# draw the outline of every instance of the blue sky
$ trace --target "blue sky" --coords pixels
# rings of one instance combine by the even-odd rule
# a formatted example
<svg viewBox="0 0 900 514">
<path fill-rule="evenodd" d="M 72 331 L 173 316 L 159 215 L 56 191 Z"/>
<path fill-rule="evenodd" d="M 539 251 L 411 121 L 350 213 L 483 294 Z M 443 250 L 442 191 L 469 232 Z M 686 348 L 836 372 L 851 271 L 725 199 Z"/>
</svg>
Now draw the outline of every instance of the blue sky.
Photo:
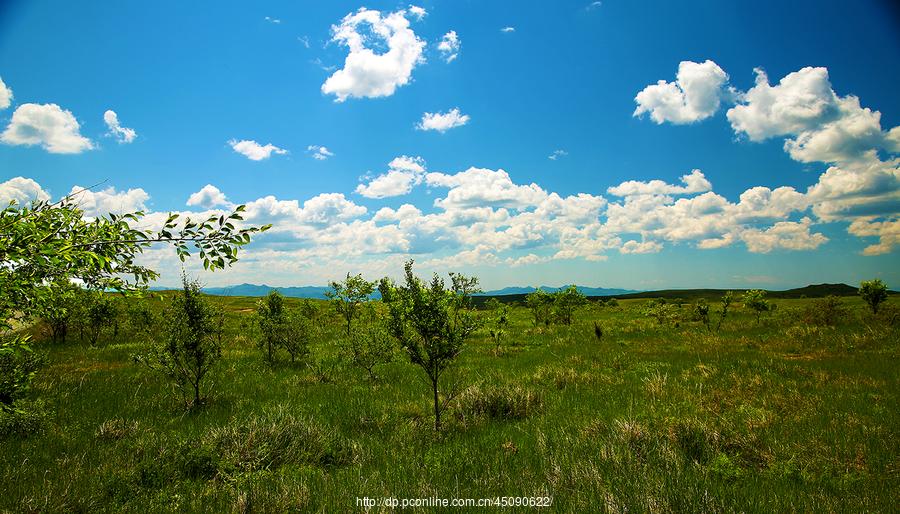
<svg viewBox="0 0 900 514">
<path fill-rule="evenodd" d="M 456 270 L 478 275 L 485 287 L 571 283 L 641 289 L 664 287 L 781 287 L 879 277 L 900 284 L 900 164 L 900 96 L 900 18 L 887 2 L 752 2 L 501 2 L 449 1 L 393 2 L 189 2 L 4 2 L 0 11 L 0 113 L 0 199 L 58 198 L 77 186 L 101 185 L 83 198 L 87 214 L 142 208 L 151 227 L 165 211 L 205 212 L 247 202 L 254 222 L 275 222 L 275 229 L 250 247 L 234 270 L 201 277 L 211 285 L 246 282 L 282 285 L 319 284 L 350 271 L 374 276 L 399 274 L 403 260 L 413 257 L 422 272 Z M 179 269 L 169 249 L 146 256 L 173 283 Z M 356 50 L 340 34 L 362 38 Z"/>
</svg>

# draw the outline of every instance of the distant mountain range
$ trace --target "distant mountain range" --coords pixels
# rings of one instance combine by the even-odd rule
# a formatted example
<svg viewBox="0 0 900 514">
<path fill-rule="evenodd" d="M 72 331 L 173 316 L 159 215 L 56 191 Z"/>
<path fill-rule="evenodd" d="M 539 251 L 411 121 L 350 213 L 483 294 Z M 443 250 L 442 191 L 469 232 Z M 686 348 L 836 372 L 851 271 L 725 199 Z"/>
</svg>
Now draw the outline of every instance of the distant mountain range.
<svg viewBox="0 0 900 514">
<path fill-rule="evenodd" d="M 236 296 L 259 297 L 267 295 L 271 290 L 276 290 L 286 297 L 320 299 L 328 298 L 324 294 L 332 288 L 323 286 L 277 287 L 244 283 L 239 285 L 220 287 L 208 287 L 201 289 L 207 294 L 218 296 Z M 628 294 L 638 292 L 633 290 L 577 286 L 578 290 L 587 296 L 608 296 Z M 536 287 L 507 287 L 499 290 L 484 291 L 476 296 L 483 296 L 524 295 L 536 291 Z M 554 287 L 545 286 L 539 286 L 543 290 L 550 293 L 569 286 Z M 167 290 L 176 289 L 171 287 L 153 287 L 152 290 Z M 376 290 L 373 298 L 381 298 Z"/>
</svg>

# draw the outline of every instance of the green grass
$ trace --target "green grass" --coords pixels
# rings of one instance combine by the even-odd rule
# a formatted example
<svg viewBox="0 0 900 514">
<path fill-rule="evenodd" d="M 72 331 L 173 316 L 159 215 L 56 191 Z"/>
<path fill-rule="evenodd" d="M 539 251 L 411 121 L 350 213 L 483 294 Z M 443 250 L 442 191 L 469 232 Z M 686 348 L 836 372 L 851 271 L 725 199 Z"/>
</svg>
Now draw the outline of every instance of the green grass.
<svg viewBox="0 0 900 514">
<path fill-rule="evenodd" d="M 402 359 L 383 367 L 372 384 L 359 369 L 338 371 L 333 382 L 320 382 L 305 364 L 265 366 L 260 351 L 239 332 L 255 306 L 251 298 L 214 298 L 228 313 L 229 341 L 216 373 L 211 401 L 201 409 L 186 413 L 166 383 L 129 359 L 140 347 L 124 336 L 93 349 L 75 342 L 43 346 L 50 359 L 35 381 L 33 396 L 41 398 L 50 417 L 41 433 L 0 440 L 0 510 L 21 511 L 347 511 L 358 510 L 356 497 L 440 497 L 553 496 L 553 511 L 669 512 L 888 511 L 895 508 L 900 482 L 900 391 L 897 364 L 900 353 L 900 330 L 886 319 L 874 319 L 857 299 L 846 299 L 850 314 L 838 327 L 806 326 L 798 313 L 813 300 L 777 300 L 778 308 L 757 326 L 752 315 L 737 306 L 719 334 L 687 319 L 667 327 L 641 315 L 642 300 L 622 301 L 617 309 L 589 305 L 571 326 L 533 327 L 527 309 L 514 307 L 505 350 L 497 356 L 485 330 L 477 334 L 442 384 L 454 393 L 442 432 L 433 432 L 428 389 L 422 371 Z M 330 314 L 312 358 L 333 355 L 341 320 Z M 594 321 L 605 329 L 602 341 L 594 336 Z"/>
</svg>

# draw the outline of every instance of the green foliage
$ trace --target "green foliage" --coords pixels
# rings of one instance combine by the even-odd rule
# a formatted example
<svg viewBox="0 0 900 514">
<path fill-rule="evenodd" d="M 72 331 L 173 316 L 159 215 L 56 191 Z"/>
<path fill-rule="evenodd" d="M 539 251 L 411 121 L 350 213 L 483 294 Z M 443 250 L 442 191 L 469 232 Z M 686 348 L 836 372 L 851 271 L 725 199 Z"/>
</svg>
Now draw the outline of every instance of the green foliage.
<svg viewBox="0 0 900 514">
<path fill-rule="evenodd" d="M 309 352 L 309 343 L 312 335 L 313 327 L 311 320 L 302 314 L 286 308 L 284 304 L 284 297 L 278 292 L 274 290 L 269 293 L 267 297 L 258 301 L 257 306 L 256 322 L 259 329 L 259 337 L 257 344 L 264 352 L 264 357 L 269 364 L 275 364 L 278 350 L 285 350 L 290 356 L 293 363 L 298 358 L 305 357 Z M 300 307 L 304 311 L 311 314 L 308 304 L 306 308 Z"/>
<path fill-rule="evenodd" d="M 773 308 L 769 301 L 765 299 L 766 293 L 764 290 L 747 290 L 742 296 L 742 302 L 745 307 L 750 309 L 756 313 L 756 323 L 759 324 L 761 313 L 770 311 Z"/>
<path fill-rule="evenodd" d="M 384 322 L 377 319 L 367 319 L 361 327 L 355 327 L 350 334 L 339 341 L 341 357 L 349 364 L 365 371 L 370 380 L 376 380 L 375 367 L 392 362 L 394 354 L 394 342 Z"/>
<path fill-rule="evenodd" d="M 37 306 L 37 314 L 45 323 L 49 329 L 51 338 L 54 343 L 60 343 L 65 342 L 70 329 L 84 316 L 83 307 L 83 301 L 84 292 L 80 287 L 65 279 L 59 279 L 47 286 L 48 290 L 47 295 L 41 295 L 41 301 Z"/>
<path fill-rule="evenodd" d="M 489 313 L 487 321 L 489 334 L 495 347 L 495 353 L 500 354 L 502 341 L 507 332 L 509 324 L 509 306 L 500 302 L 495 298 L 491 298 L 486 305 Z"/>
<path fill-rule="evenodd" d="M 564 289 L 558 290 L 552 294 L 553 300 L 553 313 L 556 320 L 566 325 L 571 325 L 575 313 L 577 309 L 587 304 L 587 299 L 573 284 Z"/>
<path fill-rule="evenodd" d="M 190 281 L 184 275 L 182 291 L 172 301 L 163 316 L 162 336 L 149 347 L 145 353 L 134 357 L 137 361 L 168 378 L 187 400 L 189 393 L 193 397 L 185 403 L 190 407 L 198 407 L 203 401 L 202 386 L 206 377 L 221 358 L 223 327 L 223 313 L 211 305 L 207 299 L 202 296 L 199 283 L 195 281 Z"/>
<path fill-rule="evenodd" d="M 880 279 L 875 279 L 867 281 L 862 281 L 859 288 L 858 293 L 869 306 L 874 314 L 878 313 L 879 306 L 886 300 L 888 296 L 886 284 Z"/>
<path fill-rule="evenodd" d="M 540 393 L 518 385 L 484 386 L 476 385 L 468 388 L 459 395 L 454 401 L 454 413 L 464 421 L 473 418 L 485 418 L 501 420 L 514 420 L 523 419 L 539 411 L 543 403 L 543 397 Z"/>
<path fill-rule="evenodd" d="M 0 339 L 0 410 L 9 412 L 20 409 L 15 407 L 15 403 L 27 394 L 37 370 L 44 364 L 46 359 L 43 355 L 36 352 L 31 348 L 29 336 L 16 336 Z"/>
<path fill-rule="evenodd" d="M 847 317 L 847 309 L 840 297 L 830 295 L 824 298 L 813 300 L 803 311 L 803 321 L 807 324 L 811 325 L 836 326 Z"/>
<path fill-rule="evenodd" d="M 671 323 L 677 319 L 678 311 L 677 307 L 669 303 L 663 298 L 657 298 L 647 301 L 645 304 L 642 311 L 645 316 L 655 319 L 659 325 L 666 325 Z"/>
<path fill-rule="evenodd" d="M 525 296 L 525 304 L 531 311 L 534 325 L 538 326 L 542 324 L 546 326 L 552 322 L 552 318 L 553 296 L 539 288 Z"/>
<path fill-rule="evenodd" d="M 728 314 L 730 305 L 733 301 L 734 297 L 734 293 L 731 291 L 727 291 L 723 296 L 720 301 L 720 309 L 719 318 L 716 327 L 717 333 L 721 328 Z"/>
<path fill-rule="evenodd" d="M 706 299 L 700 297 L 694 305 L 693 311 L 695 320 L 701 322 L 709 330 L 711 330 L 710 319 L 710 307 Z"/>
<path fill-rule="evenodd" d="M 462 351 L 464 343 L 479 325 L 478 320 L 467 307 L 465 294 L 478 283 L 474 280 L 455 274 L 452 289 L 448 291 L 443 280 L 435 274 L 430 283 L 425 283 L 414 275 L 412 270 L 413 260 L 405 264 L 405 284 L 394 288 L 390 293 L 395 300 L 388 304 L 390 312 L 389 330 L 406 352 L 411 362 L 421 368 L 426 374 L 431 384 L 436 430 L 440 430 L 440 416 L 442 408 L 439 399 L 439 385 L 440 377 Z"/>
<path fill-rule="evenodd" d="M 346 334 L 350 336 L 352 322 L 353 318 L 357 316 L 361 305 L 367 302 L 375 289 L 375 282 L 366 281 L 360 273 L 352 277 L 349 272 L 343 282 L 330 282 L 329 286 L 333 289 L 325 294 L 330 299 L 339 313 L 343 316 L 346 321 Z"/>
<path fill-rule="evenodd" d="M 96 346 L 104 330 L 108 328 L 113 327 L 119 314 L 117 307 L 113 299 L 110 295 L 97 291 L 86 291 L 83 297 L 85 304 L 83 308 L 84 321 L 82 320 L 91 346 Z"/>
</svg>

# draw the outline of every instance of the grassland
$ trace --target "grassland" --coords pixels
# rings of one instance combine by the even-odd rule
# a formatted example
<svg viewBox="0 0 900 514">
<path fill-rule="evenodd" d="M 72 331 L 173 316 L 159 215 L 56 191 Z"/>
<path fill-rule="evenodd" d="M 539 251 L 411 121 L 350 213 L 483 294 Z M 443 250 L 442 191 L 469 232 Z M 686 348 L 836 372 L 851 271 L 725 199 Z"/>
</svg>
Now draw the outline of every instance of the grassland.
<svg viewBox="0 0 900 514">
<path fill-rule="evenodd" d="M 353 369 L 314 372 L 305 362 L 268 367 L 245 331 L 255 299 L 214 298 L 228 313 L 228 340 L 222 362 L 214 374 L 212 400 L 203 408 L 186 412 L 163 380 L 130 360 L 141 347 L 124 335 L 92 348 L 73 342 L 41 346 L 50 360 L 36 380 L 33 393 L 51 414 L 42 433 L 0 440 L 0 511 L 207 511 L 211 512 L 358 511 L 356 497 L 442 497 L 553 496 L 552 512 L 782 512 L 889 511 L 896 508 L 900 483 L 900 382 L 900 329 L 885 318 L 874 318 L 857 298 L 844 300 L 850 311 L 836 327 L 809 325 L 801 314 L 814 300 L 777 300 L 778 309 L 756 324 L 754 316 L 738 306 L 717 334 L 688 319 L 663 326 L 640 313 L 645 300 L 628 300 L 613 308 L 591 304 L 580 312 L 572 326 L 534 327 L 527 309 L 514 307 L 508 343 L 499 356 L 483 330 L 473 338 L 445 382 L 445 390 L 455 392 L 441 433 L 434 433 L 424 374 L 402 358 L 380 369 L 377 383 Z M 337 316 L 329 313 L 311 357 L 329 362 L 341 327 Z M 603 338 L 595 337 L 594 322 L 603 328 Z"/>
</svg>

